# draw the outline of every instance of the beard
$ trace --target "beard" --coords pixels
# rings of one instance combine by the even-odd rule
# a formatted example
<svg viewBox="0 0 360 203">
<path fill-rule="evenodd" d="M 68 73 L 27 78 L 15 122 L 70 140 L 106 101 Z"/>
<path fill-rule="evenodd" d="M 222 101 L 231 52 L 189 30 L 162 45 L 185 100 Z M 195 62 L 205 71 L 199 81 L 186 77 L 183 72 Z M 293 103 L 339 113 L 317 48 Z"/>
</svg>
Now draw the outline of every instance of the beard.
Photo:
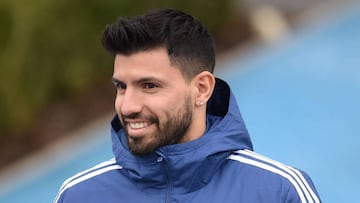
<svg viewBox="0 0 360 203">
<path fill-rule="evenodd" d="M 179 143 L 184 136 L 188 129 L 192 121 L 192 109 L 190 96 L 188 95 L 185 99 L 183 106 L 177 112 L 169 111 L 164 112 L 166 118 L 167 118 L 164 122 L 160 123 L 159 119 L 154 115 L 144 115 L 140 113 L 135 113 L 127 116 L 121 115 L 121 123 L 127 138 L 128 147 L 131 152 L 135 155 L 146 155 L 151 153 L 160 147 L 173 144 Z M 142 119 L 151 122 L 151 124 L 155 124 L 156 128 L 155 132 L 135 138 L 130 136 L 127 129 L 125 119 L 123 118 Z"/>
</svg>

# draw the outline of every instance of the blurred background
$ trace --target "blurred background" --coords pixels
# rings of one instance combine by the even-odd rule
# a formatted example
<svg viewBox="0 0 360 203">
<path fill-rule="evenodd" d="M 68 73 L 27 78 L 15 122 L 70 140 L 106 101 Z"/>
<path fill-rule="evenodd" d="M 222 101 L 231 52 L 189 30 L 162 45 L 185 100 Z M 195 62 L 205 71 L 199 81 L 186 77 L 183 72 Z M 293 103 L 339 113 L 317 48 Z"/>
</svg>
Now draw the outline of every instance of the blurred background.
<svg viewBox="0 0 360 203">
<path fill-rule="evenodd" d="M 181 9 L 198 16 L 218 39 L 218 50 L 222 51 L 250 39 L 252 35 L 244 12 L 242 3 L 228 0 L 210 3 L 204 0 L 194 1 L 173 1 L 163 0 L 149 1 L 115 0 L 93 1 L 86 0 L 40 1 L 2 0 L 0 4 L 0 92 L 0 137 L 2 146 L 0 148 L 0 167 L 12 161 L 61 137 L 66 132 L 80 126 L 113 109 L 113 90 L 110 78 L 112 74 L 112 56 L 104 51 L 100 42 L 101 35 L 105 25 L 116 21 L 118 16 L 132 16 L 141 14 L 149 9 L 161 7 L 171 7 Z"/>
<path fill-rule="evenodd" d="M 1 0 L 0 5 L 0 202 L 51 202 L 64 178 L 112 157 L 108 124 L 114 113 L 113 107 L 114 91 L 111 81 L 113 58 L 101 47 L 100 38 L 105 25 L 116 21 L 118 16 L 135 16 L 153 8 L 166 7 L 181 9 L 199 18 L 215 37 L 218 55 L 216 75 L 227 80 L 233 88 L 257 151 L 307 171 L 313 179 L 324 202 L 353 202 L 351 198 L 359 188 L 355 182 L 359 179 L 356 173 L 360 168 L 360 163 L 355 159 L 358 153 L 360 102 L 360 59 L 360 7 L 358 1 L 314 0 L 293 1 L 283 0 L 225 0 L 221 1 L 187 0 L 116 1 L 112 0 L 96 1 L 83 0 L 43 1 Z"/>
</svg>

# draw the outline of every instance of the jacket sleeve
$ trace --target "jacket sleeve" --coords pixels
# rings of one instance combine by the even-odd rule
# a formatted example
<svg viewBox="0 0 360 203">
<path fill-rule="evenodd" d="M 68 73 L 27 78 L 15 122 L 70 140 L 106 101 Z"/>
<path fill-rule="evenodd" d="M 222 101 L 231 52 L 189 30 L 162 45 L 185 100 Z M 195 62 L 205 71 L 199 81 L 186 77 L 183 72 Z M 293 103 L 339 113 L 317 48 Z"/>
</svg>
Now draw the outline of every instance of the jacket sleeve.
<svg viewBox="0 0 360 203">
<path fill-rule="evenodd" d="M 53 202 L 54 203 L 63 203 L 63 196 L 59 193 L 58 193 Z"/>
<path fill-rule="evenodd" d="M 299 179 L 297 180 L 298 182 L 298 187 L 292 186 L 294 187 L 289 188 L 286 198 L 285 203 L 320 203 L 321 201 L 318 193 L 309 175 L 303 171 L 299 170 L 297 170 Z"/>
<path fill-rule="evenodd" d="M 67 191 L 64 191 L 64 183 L 60 188 L 57 194 L 54 199 L 53 203 L 64 203 L 64 193 Z"/>
</svg>

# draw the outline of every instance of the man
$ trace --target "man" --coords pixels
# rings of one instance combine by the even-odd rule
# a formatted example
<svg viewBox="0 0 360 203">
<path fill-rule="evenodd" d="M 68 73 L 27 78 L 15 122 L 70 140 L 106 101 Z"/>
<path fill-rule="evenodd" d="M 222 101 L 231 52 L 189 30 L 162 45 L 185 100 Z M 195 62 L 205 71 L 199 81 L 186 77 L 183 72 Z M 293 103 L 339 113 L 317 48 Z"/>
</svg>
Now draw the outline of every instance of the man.
<svg viewBox="0 0 360 203">
<path fill-rule="evenodd" d="M 226 82 L 216 78 L 212 74 L 215 64 L 215 52 L 213 40 L 206 29 L 192 16 L 176 10 L 163 9 L 150 12 L 144 15 L 132 18 L 121 18 L 115 23 L 106 27 L 103 36 L 103 46 L 115 56 L 113 82 L 117 90 L 115 104 L 117 114 L 111 123 L 111 133 L 115 158 L 74 176 L 64 182 L 55 200 L 60 203 L 99 202 L 220 202 L 244 202 L 248 203 L 263 202 L 271 203 L 288 202 L 320 202 L 315 188 L 310 179 L 304 172 L 267 158 L 252 151 L 251 141 L 237 106 L 234 96 Z"/>
</svg>

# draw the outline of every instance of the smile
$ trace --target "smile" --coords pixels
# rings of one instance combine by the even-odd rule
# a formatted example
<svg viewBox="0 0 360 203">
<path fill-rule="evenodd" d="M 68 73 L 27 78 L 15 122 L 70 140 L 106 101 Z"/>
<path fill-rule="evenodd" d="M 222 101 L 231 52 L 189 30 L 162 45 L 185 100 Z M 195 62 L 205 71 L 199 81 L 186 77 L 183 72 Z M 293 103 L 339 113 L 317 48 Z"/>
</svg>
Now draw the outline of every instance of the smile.
<svg viewBox="0 0 360 203">
<path fill-rule="evenodd" d="M 149 124 L 148 122 L 132 122 L 128 123 L 128 124 L 131 129 L 141 129 L 146 127 L 150 125 Z"/>
</svg>

